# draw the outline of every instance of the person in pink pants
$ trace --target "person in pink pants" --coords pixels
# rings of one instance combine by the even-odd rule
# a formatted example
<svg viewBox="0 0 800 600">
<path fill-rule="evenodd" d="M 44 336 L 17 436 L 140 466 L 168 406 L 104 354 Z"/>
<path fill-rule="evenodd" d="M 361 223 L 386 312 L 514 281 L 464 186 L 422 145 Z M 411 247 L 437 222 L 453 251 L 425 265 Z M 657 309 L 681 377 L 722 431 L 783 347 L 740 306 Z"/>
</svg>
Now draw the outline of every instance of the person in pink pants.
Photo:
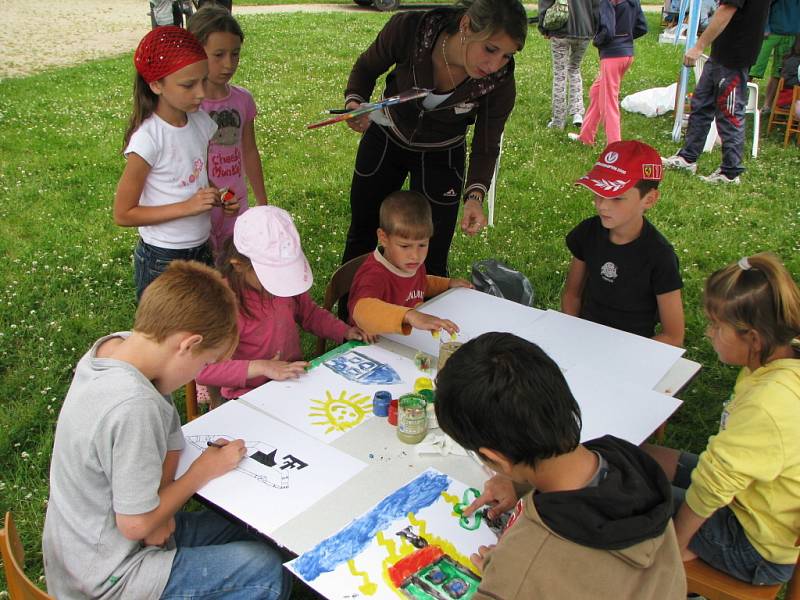
<svg viewBox="0 0 800 600">
<path fill-rule="evenodd" d="M 622 78 L 633 63 L 634 47 L 633 40 L 647 33 L 647 26 L 639 0 L 601 0 L 600 7 L 598 31 L 593 41 L 598 48 L 600 56 L 600 71 L 590 89 L 590 102 L 579 134 L 569 133 L 569 138 L 590 145 L 594 145 L 598 128 L 602 121 L 608 143 L 613 143 L 621 140 L 620 114 L 618 97 Z"/>
</svg>

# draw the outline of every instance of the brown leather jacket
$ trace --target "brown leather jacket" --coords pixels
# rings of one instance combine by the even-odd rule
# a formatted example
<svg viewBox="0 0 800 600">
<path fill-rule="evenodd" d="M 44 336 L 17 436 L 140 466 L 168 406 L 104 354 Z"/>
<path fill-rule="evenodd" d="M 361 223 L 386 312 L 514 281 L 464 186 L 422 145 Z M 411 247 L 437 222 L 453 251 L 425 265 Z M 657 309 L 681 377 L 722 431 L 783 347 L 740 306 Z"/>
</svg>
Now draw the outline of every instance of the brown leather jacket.
<svg viewBox="0 0 800 600">
<path fill-rule="evenodd" d="M 488 77 L 477 80 L 469 79 L 458 86 L 452 95 L 433 110 L 425 110 L 420 99 L 389 107 L 385 112 L 392 124 L 387 128 L 395 141 L 414 150 L 444 149 L 463 144 L 469 124 L 475 124 L 465 189 L 465 196 L 472 188 L 486 192 L 491 182 L 505 123 L 514 106 L 516 93 L 514 75 L 514 62 L 512 58 L 507 65 Z M 351 100 L 368 102 L 378 77 L 394 66 L 386 79 L 385 98 L 414 87 L 434 89 L 432 54 L 437 37 L 453 17 L 454 9 L 447 7 L 426 12 L 407 12 L 394 15 L 385 26 L 371 46 L 358 58 L 351 72 L 345 93 L 345 103 Z"/>
</svg>

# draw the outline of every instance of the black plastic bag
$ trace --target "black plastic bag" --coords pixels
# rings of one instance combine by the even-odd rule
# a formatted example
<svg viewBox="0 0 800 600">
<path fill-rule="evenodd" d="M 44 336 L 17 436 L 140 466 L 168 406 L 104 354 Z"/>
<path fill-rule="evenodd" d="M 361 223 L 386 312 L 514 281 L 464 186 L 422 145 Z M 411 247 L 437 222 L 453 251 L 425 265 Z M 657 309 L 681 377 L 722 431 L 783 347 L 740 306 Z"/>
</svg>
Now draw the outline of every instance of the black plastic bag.
<svg viewBox="0 0 800 600">
<path fill-rule="evenodd" d="M 533 306 L 534 300 L 534 290 L 532 284 L 524 274 L 511 268 L 505 264 L 495 259 L 486 259 L 473 263 L 472 268 L 472 282 L 476 289 L 482 292 L 513 301 L 528 306 Z"/>
</svg>

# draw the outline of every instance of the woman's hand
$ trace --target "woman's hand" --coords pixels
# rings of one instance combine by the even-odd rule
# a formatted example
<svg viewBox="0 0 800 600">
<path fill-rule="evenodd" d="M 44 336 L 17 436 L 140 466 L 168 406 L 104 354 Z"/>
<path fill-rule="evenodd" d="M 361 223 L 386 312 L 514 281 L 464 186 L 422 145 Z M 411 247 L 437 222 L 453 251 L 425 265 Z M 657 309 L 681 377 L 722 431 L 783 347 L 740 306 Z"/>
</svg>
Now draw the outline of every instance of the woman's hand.
<svg viewBox="0 0 800 600">
<path fill-rule="evenodd" d="M 472 199 L 468 198 L 464 204 L 461 225 L 462 231 L 467 235 L 472 236 L 480 232 L 487 224 L 487 219 L 484 213 L 481 200 L 476 199 Z"/>
<path fill-rule="evenodd" d="M 371 123 L 368 113 L 355 118 L 346 120 L 346 124 L 353 130 L 363 134 L 370 125 Z M 354 110 L 360 107 L 362 103 L 352 100 L 345 105 L 346 110 Z"/>
</svg>

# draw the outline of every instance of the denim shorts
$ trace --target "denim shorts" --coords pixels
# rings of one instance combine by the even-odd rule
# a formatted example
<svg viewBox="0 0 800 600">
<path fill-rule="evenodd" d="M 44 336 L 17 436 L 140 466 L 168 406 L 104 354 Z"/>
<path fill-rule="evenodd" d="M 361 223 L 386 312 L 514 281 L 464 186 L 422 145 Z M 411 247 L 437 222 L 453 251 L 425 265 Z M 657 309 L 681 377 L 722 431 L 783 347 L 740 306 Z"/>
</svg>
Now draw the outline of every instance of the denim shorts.
<svg viewBox="0 0 800 600">
<path fill-rule="evenodd" d="M 740 523 L 731 509 L 726 506 L 719 509 L 707 519 L 689 543 L 689 549 L 709 565 L 738 579 L 754 585 L 770 585 L 786 582 L 791 578 L 795 567 L 794 563 L 786 565 L 774 563 L 763 558 L 748 539 Z M 673 483 L 673 498 L 676 512 L 685 497 L 685 492 L 691 482 L 691 471 L 696 467 L 698 459 L 697 455 L 681 452 L 676 473 Z"/>
<path fill-rule="evenodd" d="M 136 289 L 137 304 L 141 297 L 144 289 L 166 270 L 171 261 L 179 259 L 197 261 L 213 267 L 211 251 L 207 242 L 197 247 L 186 249 L 170 249 L 153 246 L 146 243 L 140 237 L 134 252 L 134 281 Z"/>
</svg>

